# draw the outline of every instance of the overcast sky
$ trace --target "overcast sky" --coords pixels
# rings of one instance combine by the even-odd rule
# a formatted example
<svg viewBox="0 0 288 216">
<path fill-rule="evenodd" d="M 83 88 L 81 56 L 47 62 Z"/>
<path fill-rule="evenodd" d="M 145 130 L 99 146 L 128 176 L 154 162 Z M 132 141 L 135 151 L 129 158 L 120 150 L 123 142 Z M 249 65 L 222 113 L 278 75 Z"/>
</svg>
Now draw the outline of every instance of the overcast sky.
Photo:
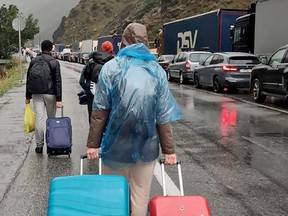
<svg viewBox="0 0 288 216">
<path fill-rule="evenodd" d="M 33 14 L 33 17 L 38 19 L 39 21 L 40 33 L 35 37 L 36 43 L 43 40 L 48 39 L 52 40 L 52 36 L 54 32 L 59 25 L 63 16 L 68 16 L 71 9 L 75 7 L 81 0 L 0 0 L 0 8 L 3 4 L 10 5 L 16 5 L 25 18 L 31 13 Z"/>
</svg>

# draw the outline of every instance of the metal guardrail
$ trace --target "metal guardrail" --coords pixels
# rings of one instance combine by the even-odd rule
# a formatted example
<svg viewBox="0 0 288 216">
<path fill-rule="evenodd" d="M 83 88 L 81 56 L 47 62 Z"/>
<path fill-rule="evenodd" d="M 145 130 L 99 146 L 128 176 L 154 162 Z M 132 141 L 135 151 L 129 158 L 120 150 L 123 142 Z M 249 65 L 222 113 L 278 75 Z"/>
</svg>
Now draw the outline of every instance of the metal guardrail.
<svg viewBox="0 0 288 216">
<path fill-rule="evenodd" d="M 9 63 L 11 61 L 8 59 L 0 59 L 0 65 L 3 65 Z"/>
</svg>

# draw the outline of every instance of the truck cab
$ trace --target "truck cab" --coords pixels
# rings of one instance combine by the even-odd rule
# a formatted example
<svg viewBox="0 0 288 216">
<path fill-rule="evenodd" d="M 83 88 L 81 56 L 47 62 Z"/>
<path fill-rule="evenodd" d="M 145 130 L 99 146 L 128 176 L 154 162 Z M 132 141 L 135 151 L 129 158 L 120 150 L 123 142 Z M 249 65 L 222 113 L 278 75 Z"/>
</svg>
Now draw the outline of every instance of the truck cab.
<svg viewBox="0 0 288 216">
<path fill-rule="evenodd" d="M 240 17 L 236 19 L 234 26 L 231 30 L 232 30 L 232 50 L 236 52 L 254 53 L 254 44 L 255 24 L 255 13 L 251 13 Z"/>
<path fill-rule="evenodd" d="M 230 28 L 230 37 L 232 41 L 232 51 L 237 52 L 239 52 L 254 53 L 254 49 L 255 29 L 255 19 L 256 13 L 255 15 L 256 8 L 256 4 L 252 3 L 249 9 L 247 14 L 239 17 L 236 20 L 233 27 L 232 25 Z"/>
</svg>

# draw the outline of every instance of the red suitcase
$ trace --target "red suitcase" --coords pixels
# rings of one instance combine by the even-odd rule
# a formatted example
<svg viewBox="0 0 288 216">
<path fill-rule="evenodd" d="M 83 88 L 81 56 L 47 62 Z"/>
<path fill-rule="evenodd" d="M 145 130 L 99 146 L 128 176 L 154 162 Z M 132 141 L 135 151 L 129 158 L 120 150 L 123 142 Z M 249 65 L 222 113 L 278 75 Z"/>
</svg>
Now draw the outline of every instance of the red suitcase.
<svg viewBox="0 0 288 216">
<path fill-rule="evenodd" d="M 207 199 L 201 196 L 184 196 L 183 183 L 182 177 L 181 166 L 180 162 L 177 163 L 178 171 L 180 186 L 180 192 L 181 196 L 167 196 L 166 189 L 164 165 L 164 161 L 162 160 L 160 161 L 162 174 L 163 192 L 164 196 L 155 196 L 150 200 L 149 205 L 150 216 L 211 216 L 210 210 Z"/>
</svg>

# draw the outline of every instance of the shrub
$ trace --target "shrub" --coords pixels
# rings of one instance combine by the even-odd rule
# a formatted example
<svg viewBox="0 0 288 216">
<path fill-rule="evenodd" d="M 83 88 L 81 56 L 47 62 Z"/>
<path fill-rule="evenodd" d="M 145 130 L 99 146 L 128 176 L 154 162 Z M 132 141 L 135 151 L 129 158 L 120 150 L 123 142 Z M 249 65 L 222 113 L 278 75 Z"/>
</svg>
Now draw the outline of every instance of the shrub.
<svg viewBox="0 0 288 216">
<path fill-rule="evenodd" d="M 0 96 L 1 96 L 7 92 L 10 89 L 16 86 L 19 86 L 20 75 L 19 68 L 19 61 L 16 59 L 12 59 L 8 64 L 0 66 Z M 22 67 L 23 76 L 24 76 L 26 71 L 25 67 Z"/>
</svg>

